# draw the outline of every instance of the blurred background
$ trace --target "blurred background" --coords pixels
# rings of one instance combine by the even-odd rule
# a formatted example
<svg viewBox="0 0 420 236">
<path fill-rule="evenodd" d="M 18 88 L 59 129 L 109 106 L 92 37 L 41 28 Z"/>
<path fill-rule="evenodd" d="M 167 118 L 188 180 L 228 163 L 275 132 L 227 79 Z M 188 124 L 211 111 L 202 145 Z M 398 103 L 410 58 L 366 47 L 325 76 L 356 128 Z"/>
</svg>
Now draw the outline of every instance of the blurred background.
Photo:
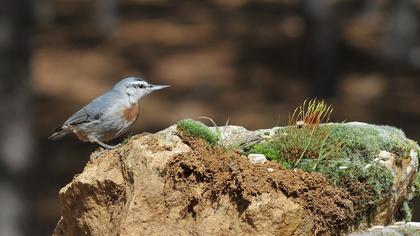
<svg viewBox="0 0 420 236">
<path fill-rule="evenodd" d="M 148 96 L 142 101 L 140 118 L 130 133 L 154 132 L 164 128 L 183 118 L 211 117 L 221 126 L 229 119 L 230 124 L 242 125 L 249 129 L 268 128 L 277 125 L 287 125 L 288 113 L 307 98 L 322 98 L 334 106 L 333 121 L 359 121 L 396 126 L 403 129 L 410 138 L 420 141 L 420 20 L 420 0 L 204 0 L 198 1 L 138 0 L 1 0 L 0 6 L 0 235 L 50 235 L 59 217 L 58 190 L 80 172 L 97 145 L 81 143 L 72 136 L 55 142 L 47 140 L 52 130 L 74 112 L 126 76 L 140 76 L 153 83 L 173 85 L 172 87 Z M 420 200 L 412 202 L 416 207 L 413 220 L 420 221 Z"/>
</svg>

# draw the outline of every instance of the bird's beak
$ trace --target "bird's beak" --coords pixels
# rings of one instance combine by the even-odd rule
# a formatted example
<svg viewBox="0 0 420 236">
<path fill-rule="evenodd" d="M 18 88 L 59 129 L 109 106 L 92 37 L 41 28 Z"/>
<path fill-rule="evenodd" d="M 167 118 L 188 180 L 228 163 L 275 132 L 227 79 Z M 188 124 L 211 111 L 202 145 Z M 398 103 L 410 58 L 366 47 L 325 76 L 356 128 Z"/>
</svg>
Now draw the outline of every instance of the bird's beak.
<svg viewBox="0 0 420 236">
<path fill-rule="evenodd" d="M 150 90 L 154 91 L 163 89 L 171 86 L 167 85 L 151 85 Z"/>
</svg>

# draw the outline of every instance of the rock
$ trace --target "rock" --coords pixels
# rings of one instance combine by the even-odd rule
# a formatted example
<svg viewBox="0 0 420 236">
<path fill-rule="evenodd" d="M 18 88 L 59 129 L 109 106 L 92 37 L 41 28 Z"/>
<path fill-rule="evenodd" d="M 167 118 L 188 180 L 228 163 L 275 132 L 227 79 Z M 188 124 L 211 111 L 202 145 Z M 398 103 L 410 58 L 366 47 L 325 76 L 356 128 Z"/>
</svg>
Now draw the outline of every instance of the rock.
<svg viewBox="0 0 420 236">
<path fill-rule="evenodd" d="M 228 194 L 222 194 L 216 204 L 209 201 L 198 204 L 199 200 L 189 199 L 192 195 L 197 194 L 196 198 L 200 198 L 200 185 L 193 186 L 191 195 L 169 188 L 165 187 L 168 163 L 176 157 L 191 152 L 191 148 L 185 144 L 175 133 L 175 128 L 171 127 L 159 133 L 134 137 L 128 143 L 117 149 L 93 154 L 82 173 L 76 176 L 73 181 L 60 190 L 59 194 L 62 217 L 58 223 L 53 235 L 170 235 L 249 234 L 272 235 L 282 231 L 287 235 L 305 235 L 310 234 L 314 224 L 309 215 L 301 206 L 287 197 L 281 192 L 269 192 L 253 197 L 248 201 L 236 203 Z M 246 209 L 238 209 L 238 204 L 246 203 Z"/>
<path fill-rule="evenodd" d="M 249 161 L 253 164 L 265 164 L 263 163 L 267 162 L 266 156 L 263 154 L 249 154 L 248 157 Z"/>
<path fill-rule="evenodd" d="M 386 226 L 378 225 L 365 230 L 356 232 L 351 234 L 350 236 L 401 236 L 410 235 L 414 236 L 416 235 L 420 235 L 420 222 L 395 222 L 394 224 Z"/>
<path fill-rule="evenodd" d="M 160 223 L 152 219 L 153 215 L 146 212 L 161 212 L 164 205 L 157 206 L 155 203 L 161 203 L 163 196 L 162 189 L 163 183 L 160 176 L 169 160 L 180 153 L 189 152 L 190 148 L 186 145 L 176 136 L 172 134 L 176 127 L 171 127 L 165 131 L 155 135 L 141 136 L 133 140 L 123 147 L 114 150 L 101 152 L 99 156 L 95 157 L 97 153 L 92 154 L 93 158 L 89 161 L 81 174 L 76 176 L 71 183 L 61 189 L 59 193 L 62 216 L 54 235 L 136 235 L 136 232 L 154 232 L 152 225 Z M 172 231 L 160 231 L 155 228 L 156 233 L 163 234 L 168 234 Z M 146 222 L 151 223 L 145 226 L 140 222 Z M 139 227 L 131 227 L 132 225 L 139 223 Z M 140 213 L 137 218 L 131 215 Z"/>
<path fill-rule="evenodd" d="M 244 127 L 232 125 L 227 125 L 229 126 L 225 126 L 214 128 L 216 127 L 210 127 L 211 131 L 215 131 L 218 129 L 221 135 L 220 144 L 226 147 L 236 147 L 245 145 L 249 145 L 262 140 L 263 139 L 267 139 L 273 136 L 277 131 L 283 127 L 275 127 L 271 129 L 262 129 L 254 131 L 250 131 L 244 128 Z"/>
<path fill-rule="evenodd" d="M 300 170 L 287 170 L 259 155 L 251 155 L 249 161 L 238 153 L 213 150 L 195 141 L 181 139 L 177 134 L 177 126 L 172 126 L 155 134 L 140 135 L 133 137 L 125 144 L 114 150 L 98 151 L 92 154 L 82 173 L 74 177 L 73 181 L 60 190 L 59 195 L 62 216 L 55 229 L 53 235 L 254 235 L 287 235 L 338 234 L 345 232 L 351 227 L 355 227 L 355 214 L 352 201 L 348 193 L 332 185 L 323 177 L 316 173 L 307 173 Z M 393 156 L 382 151 L 376 160 L 390 169 L 394 176 L 394 193 L 372 217 L 377 224 L 390 222 L 406 196 L 408 187 L 418 168 L 418 157 L 413 152 L 399 164 Z M 250 131 L 238 126 L 220 127 L 223 146 L 236 146 L 272 137 L 281 127 L 265 130 Z M 249 162 L 256 161 L 258 166 Z M 366 125 L 357 123 L 349 125 Z"/>
<path fill-rule="evenodd" d="M 392 193 L 390 197 L 379 206 L 376 211 L 371 220 L 372 224 L 387 224 L 391 222 L 394 216 L 399 209 L 403 202 L 407 198 L 408 192 L 410 189 L 409 187 L 414 180 L 416 176 L 419 164 L 417 155 L 412 155 L 416 152 L 411 151 L 409 157 L 399 157 L 387 151 L 382 150 L 374 161 L 375 161 L 387 167 L 391 172 L 394 178 L 393 181 Z"/>
</svg>

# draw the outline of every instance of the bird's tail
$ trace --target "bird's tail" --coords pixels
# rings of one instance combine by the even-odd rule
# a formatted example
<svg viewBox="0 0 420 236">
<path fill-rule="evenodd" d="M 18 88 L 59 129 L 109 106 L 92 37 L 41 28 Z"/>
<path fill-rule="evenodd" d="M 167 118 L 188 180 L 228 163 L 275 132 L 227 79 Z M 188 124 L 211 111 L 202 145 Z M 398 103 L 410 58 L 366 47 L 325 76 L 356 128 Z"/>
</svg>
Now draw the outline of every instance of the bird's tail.
<svg viewBox="0 0 420 236">
<path fill-rule="evenodd" d="M 61 128 L 63 127 L 59 127 L 55 129 L 54 128 L 54 133 L 47 138 L 50 140 L 55 140 L 59 139 L 68 134 L 69 133 Z"/>
</svg>

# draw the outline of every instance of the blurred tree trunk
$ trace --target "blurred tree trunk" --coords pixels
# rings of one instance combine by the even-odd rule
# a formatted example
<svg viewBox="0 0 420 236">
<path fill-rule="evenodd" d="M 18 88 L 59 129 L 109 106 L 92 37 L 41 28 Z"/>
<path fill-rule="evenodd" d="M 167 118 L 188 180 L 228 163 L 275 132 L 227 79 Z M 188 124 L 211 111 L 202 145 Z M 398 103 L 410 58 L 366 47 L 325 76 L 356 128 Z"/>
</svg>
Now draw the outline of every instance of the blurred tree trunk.
<svg viewBox="0 0 420 236">
<path fill-rule="evenodd" d="M 117 0 L 97 0 L 95 4 L 94 20 L 96 28 L 101 37 L 106 37 L 112 34 L 114 31 L 116 27 L 117 23 Z"/>
<path fill-rule="evenodd" d="M 22 235 L 20 220 L 24 214 L 24 199 L 19 188 L 21 185 L 21 180 L 28 166 L 33 147 L 33 142 L 31 126 L 32 120 L 30 98 L 31 94 L 30 90 L 30 39 L 32 24 L 32 1 L 28 0 L 1 0 L 0 5 L 0 121 L 0 209 L 0 235 Z"/>
<path fill-rule="evenodd" d="M 387 31 L 385 33 L 383 41 L 383 53 L 385 60 L 388 64 L 387 68 L 391 76 L 400 73 L 400 69 L 406 70 L 413 61 L 409 59 L 415 59 L 419 60 L 419 58 L 410 58 L 410 55 L 418 44 L 417 45 L 418 37 L 418 26 L 419 26 L 417 14 L 416 2 L 413 0 L 402 0 L 398 1 L 392 1 L 389 7 L 390 11 L 390 16 L 386 26 Z"/>
<path fill-rule="evenodd" d="M 34 2 L 34 17 L 36 21 L 36 25 L 39 27 L 43 27 L 50 26 L 54 23 L 55 17 L 55 10 L 50 0 L 38 0 Z"/>
<path fill-rule="evenodd" d="M 335 19 L 330 1 L 326 0 L 303 0 L 302 3 L 304 17 L 308 27 L 308 48 L 311 77 L 313 80 L 312 87 L 313 95 L 323 97 L 329 97 L 335 95 L 338 82 L 337 67 L 336 58 L 337 60 L 337 31 L 335 23 Z"/>
</svg>

